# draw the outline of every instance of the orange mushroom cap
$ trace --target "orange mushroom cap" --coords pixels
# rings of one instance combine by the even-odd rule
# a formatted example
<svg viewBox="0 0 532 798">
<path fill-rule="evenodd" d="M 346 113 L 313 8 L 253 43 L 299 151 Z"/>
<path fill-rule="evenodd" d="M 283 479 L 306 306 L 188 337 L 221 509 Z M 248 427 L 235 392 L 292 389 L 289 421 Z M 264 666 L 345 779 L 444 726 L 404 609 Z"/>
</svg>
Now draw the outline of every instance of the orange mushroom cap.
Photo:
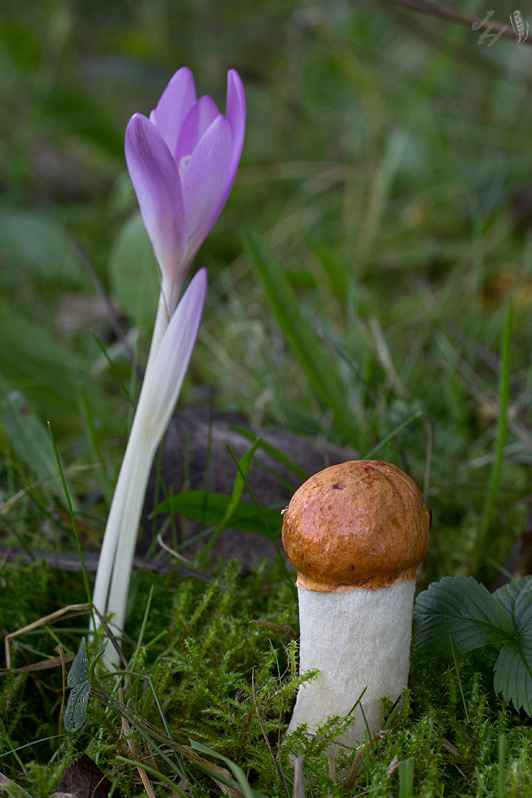
<svg viewBox="0 0 532 798">
<path fill-rule="evenodd" d="M 429 539 L 430 517 L 421 493 L 414 481 L 396 466 L 382 461 L 358 460 L 329 467 L 311 477 L 296 491 L 284 515 L 282 535 L 286 554 L 298 571 L 297 585 L 308 590 L 327 592 L 343 592 L 359 587 L 373 590 L 416 578 L 416 570 L 426 554 Z"/>
</svg>

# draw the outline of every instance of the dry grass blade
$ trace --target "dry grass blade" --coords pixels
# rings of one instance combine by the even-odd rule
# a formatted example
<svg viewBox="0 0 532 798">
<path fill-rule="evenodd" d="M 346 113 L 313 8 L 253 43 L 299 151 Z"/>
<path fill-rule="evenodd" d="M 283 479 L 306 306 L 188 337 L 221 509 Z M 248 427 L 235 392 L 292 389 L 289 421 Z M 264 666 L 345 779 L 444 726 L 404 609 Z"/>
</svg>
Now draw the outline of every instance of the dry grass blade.
<svg viewBox="0 0 532 798">
<path fill-rule="evenodd" d="M 303 757 L 301 756 L 295 759 L 293 763 L 294 771 L 294 781 L 293 798 L 305 798 L 305 783 L 303 771 Z"/>
<path fill-rule="evenodd" d="M 9 790 L 14 789 L 17 795 L 24 796 L 30 798 L 29 794 L 25 791 L 18 785 L 10 779 L 4 775 L 5 774 L 0 773 L 0 788 L 4 787 L 8 790 L 8 794 L 10 794 Z M 2 795 L 4 792 L 2 789 L 1 791 Z"/>
<path fill-rule="evenodd" d="M 190 560 L 166 544 L 162 538 L 162 536 L 158 531 L 157 536 L 157 541 L 162 549 L 173 557 L 183 562 L 188 565 L 192 564 Z"/>
<path fill-rule="evenodd" d="M 215 782 L 223 794 L 231 796 L 231 798 L 242 798 L 242 793 L 233 789 L 229 787 L 223 783 L 214 779 Z M 227 771 L 227 776 L 230 777 L 229 771 Z"/>
<path fill-rule="evenodd" d="M 261 620 L 251 620 L 250 623 L 270 629 L 275 630 L 288 635 L 296 639 L 299 636 L 297 631 L 290 625 L 278 624 Z"/>
<path fill-rule="evenodd" d="M 130 737 L 131 729 L 126 717 L 122 716 L 121 720 L 122 732 L 127 741 L 128 746 L 133 758 L 137 761 L 139 760 L 137 749 L 132 738 Z M 148 798 L 156 798 L 155 794 L 152 788 L 146 772 L 139 764 L 137 769 L 145 791 Z M 119 697 L 121 702 L 123 703 L 123 692 L 121 687 L 119 687 Z"/>
<path fill-rule="evenodd" d="M 111 642 L 117 653 L 122 663 L 125 670 L 129 669 L 128 668 L 129 664 L 123 653 L 121 648 L 112 631 L 111 630 L 109 625 L 106 620 L 97 607 L 93 606 L 93 610 L 97 615 L 107 636 Z"/>
<path fill-rule="evenodd" d="M 242 791 L 236 781 L 232 777 L 228 770 L 211 762 L 198 754 L 192 747 L 178 743 L 147 720 L 134 708 L 108 696 L 94 686 L 91 694 L 105 705 L 118 712 L 123 716 L 129 717 L 134 724 L 138 724 L 138 728 L 151 735 L 159 742 L 163 742 L 169 747 L 204 769 L 216 782 L 218 777 L 225 779 L 225 786 L 233 789 L 238 796 L 242 796 Z"/>
<path fill-rule="evenodd" d="M 386 775 L 389 779 L 398 768 L 399 764 L 399 759 L 397 755 L 395 755 L 391 761 L 386 771 Z"/>
<path fill-rule="evenodd" d="M 380 732 L 357 752 L 343 782 L 346 791 L 352 790 L 356 782 L 362 764 L 367 752 L 373 747 L 388 736 L 390 730 L 386 730 Z"/>
<path fill-rule="evenodd" d="M 369 318 L 369 326 L 373 339 L 377 357 L 385 373 L 390 385 L 400 397 L 404 398 L 408 397 L 408 392 L 400 378 L 393 363 L 392 358 L 381 327 L 379 322 L 376 317 Z"/>
<path fill-rule="evenodd" d="M 10 647 L 13 640 L 25 633 L 41 627 L 45 625 L 66 617 L 70 618 L 90 612 L 91 605 L 89 603 L 69 605 L 46 616 L 5 636 L 5 649 L 6 671 L 11 671 L 11 651 Z M 59 657 L 57 664 L 61 662 Z"/>
<path fill-rule="evenodd" d="M 52 669 L 62 665 L 62 662 L 69 663 L 75 658 L 70 654 L 64 654 L 63 658 L 59 657 L 52 657 L 18 668 L 11 669 L 11 672 L 16 674 L 38 672 Z M 6 675 L 8 669 L 0 670 L 0 676 Z"/>
</svg>

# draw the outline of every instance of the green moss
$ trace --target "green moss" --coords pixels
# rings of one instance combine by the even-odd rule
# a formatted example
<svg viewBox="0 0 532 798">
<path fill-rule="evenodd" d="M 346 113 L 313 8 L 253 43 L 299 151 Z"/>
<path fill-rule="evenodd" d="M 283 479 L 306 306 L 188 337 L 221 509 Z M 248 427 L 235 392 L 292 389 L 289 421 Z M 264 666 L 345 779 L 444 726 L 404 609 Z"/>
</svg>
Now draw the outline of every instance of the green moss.
<svg viewBox="0 0 532 798">
<path fill-rule="evenodd" d="M 343 785 L 330 779 L 324 740 L 296 731 L 285 746 L 283 739 L 298 685 L 293 638 L 289 629 L 298 625 L 296 594 L 282 567 L 262 565 L 254 574 L 240 575 L 237 563 L 219 565 L 210 584 L 168 576 L 155 583 L 143 646 L 135 655 L 135 674 L 129 677 L 124 698 L 138 713 L 137 719 L 157 746 L 166 728 L 178 745 L 197 740 L 241 767 L 253 788 L 267 795 L 282 795 L 283 787 L 264 734 L 290 790 L 293 777 L 292 756 L 302 754 L 309 795 L 346 795 Z M 491 661 L 474 655 L 458 658 L 456 666 L 416 651 L 412 658 L 410 687 L 394 713 L 384 738 L 367 752 L 349 796 L 365 792 L 385 798 L 399 789 L 397 763 L 413 757 L 415 796 L 482 796 L 497 788 L 499 773 L 498 745 L 501 733 L 506 738 L 505 781 L 508 795 L 532 796 L 529 766 L 532 738 L 522 718 L 501 703 L 491 690 Z M 0 741 L 3 765 L 14 780 L 30 792 L 55 788 L 59 774 L 80 752 L 87 751 L 105 772 L 111 771 L 124 794 L 136 795 L 131 772 L 117 757 L 132 758 L 121 732 L 121 707 L 97 700 L 98 689 L 113 690 L 108 678 L 95 684 L 85 726 L 72 736 L 64 732 L 60 760 L 56 760 L 61 684 L 59 668 L 45 673 L 12 675 L 5 680 L 0 695 Z M 75 650 L 83 627 L 72 631 L 60 625 L 53 634 L 43 629 L 33 642 L 16 654 L 18 665 L 23 651 L 29 660 L 53 654 L 56 635 L 67 650 Z M 216 784 L 187 758 L 175 751 L 172 757 L 176 770 L 193 786 L 194 795 L 218 795 Z M 39 565 L 41 601 L 50 606 L 62 591 L 61 582 Z M 320 737 L 337 737 L 346 721 L 335 718 L 322 727 Z M 36 610 L 25 591 L 21 595 L 18 618 Z M 18 585 L 35 576 L 35 566 L 17 573 Z M 339 773 L 351 764 L 354 755 L 347 751 L 340 755 Z M 144 612 L 138 605 L 129 626 L 138 629 Z M 133 739 L 138 751 L 143 751 L 144 737 L 132 727 Z M 153 580 L 146 574 L 140 578 L 139 596 Z M 169 765 L 156 756 L 156 764 L 171 776 Z"/>
</svg>

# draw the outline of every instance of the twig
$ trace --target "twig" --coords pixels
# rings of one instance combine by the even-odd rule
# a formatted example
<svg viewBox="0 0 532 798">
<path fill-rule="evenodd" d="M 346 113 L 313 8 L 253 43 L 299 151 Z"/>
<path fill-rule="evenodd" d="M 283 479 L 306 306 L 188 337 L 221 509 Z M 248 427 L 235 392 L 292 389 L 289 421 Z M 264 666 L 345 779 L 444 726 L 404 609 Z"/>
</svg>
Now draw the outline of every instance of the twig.
<svg viewBox="0 0 532 798">
<path fill-rule="evenodd" d="M 156 538 L 157 536 L 157 541 L 162 549 L 173 557 L 189 565 L 191 564 L 191 561 L 183 555 L 173 549 L 167 545 L 164 541 L 160 532 L 158 532 Z"/>
<path fill-rule="evenodd" d="M 480 30 L 485 23 L 486 17 L 481 17 L 465 13 L 454 8 L 427 0 L 387 0 L 397 5 L 411 9 L 418 12 L 438 17 L 470 27 L 476 31 Z M 495 21 L 490 18 L 486 28 L 493 36 L 497 34 L 504 37 L 515 39 L 515 33 L 512 27 L 504 23 Z M 519 43 L 532 45 L 532 40 L 527 37 L 524 39 L 519 39 Z"/>
<path fill-rule="evenodd" d="M 66 614 L 70 619 L 79 615 L 89 613 L 91 604 L 85 603 L 83 604 L 75 604 L 64 607 L 13 632 L 5 636 L 4 642 L 5 646 L 5 653 L 6 671 L 11 670 L 11 644 L 14 639 L 26 633 L 63 618 Z"/>
<path fill-rule="evenodd" d="M 252 694 L 255 710 L 261 730 L 263 736 L 269 751 L 271 757 L 280 779 L 287 797 L 290 798 L 290 794 L 282 772 L 276 759 L 266 733 L 259 711 L 256 696 L 254 678 L 254 667 L 252 670 Z"/>
<path fill-rule="evenodd" d="M 60 552 L 37 550 L 26 551 L 24 548 L 4 546 L 0 545 L 0 557 L 6 561 L 17 561 L 23 564 L 38 561 L 45 561 L 50 568 L 71 572 L 77 572 L 81 570 L 81 564 L 77 553 L 68 551 Z M 144 559 L 136 556 L 133 561 L 133 567 L 138 569 L 161 574 L 175 573 L 185 578 L 194 578 L 207 583 L 213 582 L 213 577 L 206 573 L 191 568 L 183 567 L 162 559 Z M 100 554 L 96 552 L 84 552 L 84 559 L 87 572 L 96 572 Z"/>
</svg>

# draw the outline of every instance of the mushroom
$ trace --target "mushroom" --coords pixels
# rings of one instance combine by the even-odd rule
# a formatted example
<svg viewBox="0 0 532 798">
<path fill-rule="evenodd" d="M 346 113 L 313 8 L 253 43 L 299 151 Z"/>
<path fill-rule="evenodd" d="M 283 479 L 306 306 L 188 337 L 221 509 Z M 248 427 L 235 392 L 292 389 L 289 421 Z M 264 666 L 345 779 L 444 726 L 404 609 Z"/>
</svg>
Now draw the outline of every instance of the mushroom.
<svg viewBox="0 0 532 798">
<path fill-rule="evenodd" d="M 430 518 L 421 493 L 412 479 L 394 465 L 380 461 L 359 460 L 332 466 L 314 475 L 297 490 L 283 516 L 283 543 L 287 556 L 298 571 L 297 581 L 300 617 L 300 673 L 318 668 L 319 676 L 300 687 L 288 732 L 305 723 L 312 733 L 330 717 L 347 715 L 353 710 L 353 723 L 339 741 L 353 746 L 383 728 L 382 698 L 397 701 L 408 680 L 413 602 L 418 564 L 422 562 L 428 546 Z"/>
</svg>

